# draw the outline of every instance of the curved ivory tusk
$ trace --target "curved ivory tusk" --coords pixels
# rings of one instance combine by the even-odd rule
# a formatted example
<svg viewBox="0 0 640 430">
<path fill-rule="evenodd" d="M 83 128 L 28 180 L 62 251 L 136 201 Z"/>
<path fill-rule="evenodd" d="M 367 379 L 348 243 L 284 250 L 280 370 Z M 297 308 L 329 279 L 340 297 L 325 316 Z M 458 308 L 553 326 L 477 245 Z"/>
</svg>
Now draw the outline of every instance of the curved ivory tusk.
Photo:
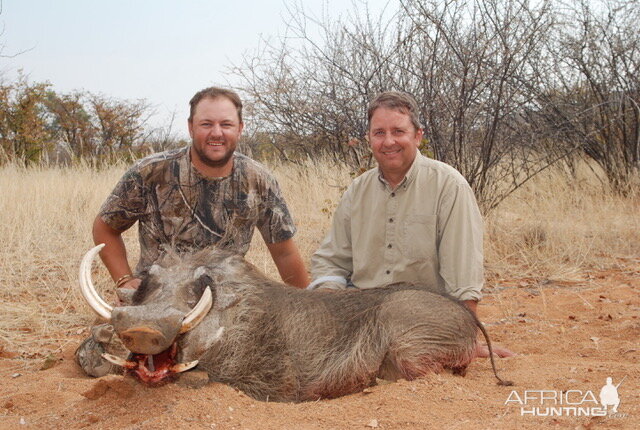
<svg viewBox="0 0 640 430">
<path fill-rule="evenodd" d="M 211 308 L 213 303 L 211 290 L 208 285 L 199 301 L 193 309 L 185 315 L 181 326 L 180 333 L 184 333 L 192 329 L 199 324 L 202 320 L 207 314 Z"/>
<path fill-rule="evenodd" d="M 91 308 L 100 316 L 108 321 L 110 321 L 113 308 L 104 301 L 97 292 L 91 278 L 91 268 L 94 258 L 105 245 L 106 244 L 99 244 L 87 252 L 81 261 L 79 275 L 80 289 L 83 296 Z"/>
<path fill-rule="evenodd" d="M 106 360 L 118 366 L 130 369 L 137 367 L 137 363 L 133 361 L 128 361 L 119 357 L 106 353 L 101 354 L 101 356 Z"/>
<path fill-rule="evenodd" d="M 198 360 L 197 360 L 186 363 L 183 363 L 177 364 L 171 367 L 169 371 L 176 373 L 180 373 L 190 369 L 194 367 L 198 364 Z"/>
</svg>

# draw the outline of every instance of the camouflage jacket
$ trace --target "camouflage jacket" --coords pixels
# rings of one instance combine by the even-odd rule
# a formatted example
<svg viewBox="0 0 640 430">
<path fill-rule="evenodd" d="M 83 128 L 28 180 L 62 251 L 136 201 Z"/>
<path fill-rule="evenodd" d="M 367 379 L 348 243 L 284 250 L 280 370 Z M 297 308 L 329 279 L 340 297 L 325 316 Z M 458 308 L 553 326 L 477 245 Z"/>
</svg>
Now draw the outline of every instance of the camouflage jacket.
<svg viewBox="0 0 640 430">
<path fill-rule="evenodd" d="M 159 258 L 165 245 L 182 252 L 214 246 L 244 255 L 248 251 L 255 226 L 259 229 L 266 243 L 277 243 L 291 238 L 295 232 L 294 224 L 275 178 L 260 164 L 242 154 L 234 153 L 234 165 L 231 175 L 221 178 L 205 178 L 193 167 L 190 160 L 190 146 L 152 155 L 141 160 L 126 172 L 102 206 L 99 214 L 104 222 L 118 231 L 124 231 L 138 221 L 141 255 L 136 269 L 138 273 L 147 269 Z"/>
</svg>

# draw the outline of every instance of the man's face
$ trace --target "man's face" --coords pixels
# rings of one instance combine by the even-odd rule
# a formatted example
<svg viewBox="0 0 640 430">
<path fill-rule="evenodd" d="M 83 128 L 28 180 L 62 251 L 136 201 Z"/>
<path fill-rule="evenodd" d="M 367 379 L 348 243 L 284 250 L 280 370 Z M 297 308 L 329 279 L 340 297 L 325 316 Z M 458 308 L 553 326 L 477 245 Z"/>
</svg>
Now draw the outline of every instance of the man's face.
<svg viewBox="0 0 640 430">
<path fill-rule="evenodd" d="M 243 126 L 239 119 L 236 107 L 230 100 L 225 97 L 203 98 L 196 106 L 193 117 L 188 123 L 193 149 L 192 156 L 197 157 L 199 161 L 209 167 L 216 168 L 224 167 L 230 162 L 241 134 Z"/>
<path fill-rule="evenodd" d="M 374 156 L 378 163 L 384 177 L 389 180 L 389 176 L 404 176 L 409 169 L 415 158 L 423 135 L 423 129 L 416 129 L 411 120 L 409 115 L 397 110 L 381 107 L 375 110 L 371 118 L 369 130 L 369 142 Z"/>
</svg>

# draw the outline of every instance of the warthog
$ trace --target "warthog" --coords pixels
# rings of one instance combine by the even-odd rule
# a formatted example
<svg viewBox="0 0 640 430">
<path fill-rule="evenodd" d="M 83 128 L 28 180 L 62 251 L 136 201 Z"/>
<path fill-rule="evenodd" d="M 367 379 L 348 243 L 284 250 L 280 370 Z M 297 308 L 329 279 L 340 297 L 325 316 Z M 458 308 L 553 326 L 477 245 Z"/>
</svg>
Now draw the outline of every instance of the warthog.
<svg viewBox="0 0 640 430">
<path fill-rule="evenodd" d="M 81 266 L 81 290 L 92 308 L 111 323 L 123 343 L 133 354 L 127 360 L 104 354 L 105 358 L 128 369 L 142 381 L 156 383 L 164 380 L 173 374 L 195 366 L 207 372 L 211 381 L 223 382 L 238 388 L 257 399 L 280 401 L 301 401 L 335 397 L 359 391 L 372 384 L 379 378 L 390 380 L 411 379 L 447 368 L 462 376 L 475 355 L 478 329 L 482 331 L 490 348 L 490 342 L 484 328 L 467 308 L 453 299 L 427 291 L 415 285 L 397 284 L 369 290 L 321 291 L 298 290 L 269 279 L 241 257 L 217 250 L 206 250 L 182 256 L 168 254 L 157 264 L 151 267 L 133 298 L 132 305 L 112 308 L 95 292 L 90 273 L 92 261 L 103 245 L 99 245 L 86 253 Z M 491 358 L 494 373 L 500 384 L 506 384 L 498 376 Z"/>
</svg>

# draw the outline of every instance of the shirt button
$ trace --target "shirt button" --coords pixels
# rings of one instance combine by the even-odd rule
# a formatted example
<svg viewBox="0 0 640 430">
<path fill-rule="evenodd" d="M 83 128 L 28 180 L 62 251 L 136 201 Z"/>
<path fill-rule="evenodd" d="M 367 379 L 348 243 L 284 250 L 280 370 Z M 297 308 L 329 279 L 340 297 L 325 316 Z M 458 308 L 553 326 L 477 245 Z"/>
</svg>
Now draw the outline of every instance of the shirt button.
<svg viewBox="0 0 640 430">
<path fill-rule="evenodd" d="M 386 270 L 386 273 L 387 275 L 391 273 L 389 270 Z"/>
<path fill-rule="evenodd" d="M 388 244 L 387 248 L 390 248 L 388 249 L 392 248 L 392 245 L 391 244 Z"/>
<path fill-rule="evenodd" d="M 389 222 L 392 223 L 394 221 L 393 218 L 389 218 Z"/>
<path fill-rule="evenodd" d="M 392 192 L 391 195 L 391 197 L 395 197 L 395 192 Z"/>
</svg>

